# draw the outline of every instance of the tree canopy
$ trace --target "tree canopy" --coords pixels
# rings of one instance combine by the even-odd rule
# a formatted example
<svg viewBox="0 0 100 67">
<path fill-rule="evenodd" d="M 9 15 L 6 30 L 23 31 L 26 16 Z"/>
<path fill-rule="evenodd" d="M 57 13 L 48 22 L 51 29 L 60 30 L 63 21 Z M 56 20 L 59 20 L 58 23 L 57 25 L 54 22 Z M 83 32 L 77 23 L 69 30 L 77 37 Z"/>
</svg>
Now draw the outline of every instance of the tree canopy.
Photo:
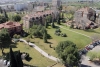
<svg viewBox="0 0 100 67">
<path fill-rule="evenodd" d="M 73 66 L 71 67 L 75 66 L 79 66 L 78 65 L 80 58 L 77 47 L 76 46 L 73 42 L 69 41 L 63 41 L 61 42 L 60 42 L 56 48 L 56 52 L 57 52 L 59 57 L 61 58 L 63 63 L 68 66 Z"/>
<path fill-rule="evenodd" d="M 21 22 L 21 16 L 17 14 L 18 15 L 15 15 L 12 17 L 13 21 L 19 22 L 20 20 Z"/>
<path fill-rule="evenodd" d="M 7 29 L 2 29 L 0 32 L 0 45 L 2 52 L 2 54 L 5 46 L 6 45 L 10 45 L 8 44 L 12 41 L 11 40 L 9 33 Z"/>
</svg>

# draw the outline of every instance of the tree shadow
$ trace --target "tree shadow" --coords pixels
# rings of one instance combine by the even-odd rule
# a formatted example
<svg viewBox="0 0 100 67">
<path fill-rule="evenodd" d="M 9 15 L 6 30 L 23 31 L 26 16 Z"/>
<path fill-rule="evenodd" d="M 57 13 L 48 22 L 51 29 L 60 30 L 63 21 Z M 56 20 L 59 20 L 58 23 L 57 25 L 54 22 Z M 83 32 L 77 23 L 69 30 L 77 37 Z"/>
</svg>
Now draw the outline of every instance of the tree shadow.
<svg viewBox="0 0 100 67">
<path fill-rule="evenodd" d="M 54 43 L 51 42 L 46 42 L 51 45 L 52 44 Z"/>
<path fill-rule="evenodd" d="M 99 60 L 95 60 L 91 62 L 95 63 L 94 64 L 99 66 L 100 65 L 100 61 Z"/>
<path fill-rule="evenodd" d="M 28 67 L 26 66 L 33 67 L 37 67 L 39 66 L 34 66 L 27 64 L 24 63 L 24 66 Z"/>
<path fill-rule="evenodd" d="M 87 65 L 82 64 L 81 63 L 81 67 L 92 67 Z"/>
<path fill-rule="evenodd" d="M 16 47 L 17 43 L 11 42 L 9 43 L 5 43 L 7 44 L 3 45 L 4 49 L 11 47 L 14 48 L 18 48 Z"/>
<path fill-rule="evenodd" d="M 30 57 L 25 60 L 28 61 L 28 62 L 32 60 L 32 58 Z"/>
<path fill-rule="evenodd" d="M 52 39 L 51 35 L 49 34 L 47 34 L 47 39 Z"/>
<path fill-rule="evenodd" d="M 87 32 L 91 32 L 100 34 L 100 32 L 98 32 L 92 29 L 87 29 L 89 30 L 83 30 Z"/>
<path fill-rule="evenodd" d="M 56 30 L 57 29 L 61 28 L 59 26 L 55 26 Z"/>
</svg>

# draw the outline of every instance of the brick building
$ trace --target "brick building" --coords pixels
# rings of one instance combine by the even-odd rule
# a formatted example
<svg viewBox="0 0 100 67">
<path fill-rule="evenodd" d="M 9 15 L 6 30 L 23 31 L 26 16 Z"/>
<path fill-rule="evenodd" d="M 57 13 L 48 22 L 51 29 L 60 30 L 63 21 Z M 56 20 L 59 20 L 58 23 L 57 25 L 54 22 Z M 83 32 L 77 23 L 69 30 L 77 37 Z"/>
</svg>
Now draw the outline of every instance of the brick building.
<svg viewBox="0 0 100 67">
<path fill-rule="evenodd" d="M 51 15 L 53 19 L 56 19 L 57 18 L 57 14 L 60 13 L 58 11 L 50 10 L 45 10 L 47 11 L 36 12 L 29 14 L 23 17 L 23 27 L 25 28 L 29 28 L 33 26 L 35 24 L 40 24 L 44 25 L 46 20 L 46 16 Z M 30 20 L 34 20 L 34 22 L 30 22 Z"/>
<path fill-rule="evenodd" d="M 9 22 L 11 21 L 4 23 L 0 24 L 0 30 L 4 28 L 8 29 L 8 31 L 10 34 L 21 33 L 22 29 L 22 24 L 21 24 L 18 22 Z"/>
</svg>

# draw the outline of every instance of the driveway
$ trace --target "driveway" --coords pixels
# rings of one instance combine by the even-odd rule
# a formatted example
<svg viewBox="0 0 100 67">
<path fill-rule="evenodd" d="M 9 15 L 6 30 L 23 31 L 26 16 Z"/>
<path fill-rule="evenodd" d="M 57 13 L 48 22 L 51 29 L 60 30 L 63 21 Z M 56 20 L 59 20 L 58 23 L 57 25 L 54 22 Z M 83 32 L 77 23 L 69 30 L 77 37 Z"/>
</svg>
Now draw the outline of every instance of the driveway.
<svg viewBox="0 0 100 67">
<path fill-rule="evenodd" d="M 81 65 L 82 63 L 81 67 L 100 67 L 100 65 L 96 63 L 91 62 L 88 60 L 88 56 L 83 55 L 82 57 L 82 61 Z M 99 45 L 95 47 L 90 51 L 92 51 L 99 52 L 100 50 L 100 46 Z"/>
</svg>

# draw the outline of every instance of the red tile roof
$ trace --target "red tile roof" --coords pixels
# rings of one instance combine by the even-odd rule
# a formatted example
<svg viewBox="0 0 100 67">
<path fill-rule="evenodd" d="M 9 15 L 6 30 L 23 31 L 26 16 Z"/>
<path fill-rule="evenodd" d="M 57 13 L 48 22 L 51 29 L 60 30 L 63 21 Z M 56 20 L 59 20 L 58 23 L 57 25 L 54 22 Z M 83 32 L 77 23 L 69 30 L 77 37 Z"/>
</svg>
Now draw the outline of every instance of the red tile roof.
<svg viewBox="0 0 100 67">
<path fill-rule="evenodd" d="M 0 24 L 0 29 L 5 28 L 12 28 L 17 26 L 21 26 L 22 25 L 18 22 L 9 22 L 11 21 L 4 23 Z"/>
</svg>

